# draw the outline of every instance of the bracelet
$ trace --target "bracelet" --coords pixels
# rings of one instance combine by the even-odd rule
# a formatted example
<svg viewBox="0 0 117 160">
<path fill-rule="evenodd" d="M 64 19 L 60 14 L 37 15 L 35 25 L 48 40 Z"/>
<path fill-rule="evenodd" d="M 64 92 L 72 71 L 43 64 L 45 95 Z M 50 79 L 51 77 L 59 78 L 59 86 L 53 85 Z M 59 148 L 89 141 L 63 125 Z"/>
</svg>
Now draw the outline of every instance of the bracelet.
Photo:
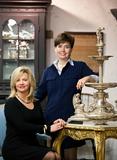
<svg viewBox="0 0 117 160">
<path fill-rule="evenodd" d="M 43 131 L 44 129 L 44 134 L 46 134 L 47 126 L 48 125 L 44 125 Z"/>
</svg>

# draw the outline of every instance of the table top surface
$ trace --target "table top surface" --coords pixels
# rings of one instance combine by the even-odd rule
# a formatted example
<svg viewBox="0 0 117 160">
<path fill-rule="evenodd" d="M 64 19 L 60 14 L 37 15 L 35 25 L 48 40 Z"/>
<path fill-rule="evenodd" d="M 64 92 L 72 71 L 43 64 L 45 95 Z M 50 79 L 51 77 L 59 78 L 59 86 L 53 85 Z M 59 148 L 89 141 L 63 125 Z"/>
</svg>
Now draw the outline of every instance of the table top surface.
<svg viewBox="0 0 117 160">
<path fill-rule="evenodd" d="M 67 123 L 65 127 L 67 129 L 71 128 L 72 130 L 72 128 L 75 129 L 81 129 L 85 130 L 83 129 L 92 130 L 113 130 L 117 129 L 117 121 L 106 121 L 106 123 L 104 124 L 95 124 L 95 121 L 85 121 L 81 123 L 83 124 L 80 124 L 79 120 L 78 122 L 76 121 L 77 122 Z"/>
</svg>

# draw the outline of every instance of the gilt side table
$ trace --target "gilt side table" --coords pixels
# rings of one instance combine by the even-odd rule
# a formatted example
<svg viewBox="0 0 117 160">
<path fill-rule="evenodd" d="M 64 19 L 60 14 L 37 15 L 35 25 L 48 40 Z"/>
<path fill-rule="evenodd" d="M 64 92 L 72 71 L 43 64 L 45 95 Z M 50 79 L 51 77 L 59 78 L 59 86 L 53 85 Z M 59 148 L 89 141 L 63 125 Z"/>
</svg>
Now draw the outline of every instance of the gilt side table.
<svg viewBox="0 0 117 160">
<path fill-rule="evenodd" d="M 96 153 L 96 160 L 105 160 L 105 140 L 108 138 L 117 138 L 117 122 L 115 121 L 108 121 L 106 125 L 95 125 L 94 122 L 86 121 L 88 122 L 83 122 L 83 124 L 72 124 L 68 123 L 64 128 L 64 129 L 61 130 L 59 135 L 58 136 L 55 140 L 53 144 L 53 148 L 60 154 L 60 150 L 62 142 L 63 142 L 64 138 L 68 136 L 76 140 L 82 140 L 89 139 L 93 139 L 95 143 Z"/>
</svg>

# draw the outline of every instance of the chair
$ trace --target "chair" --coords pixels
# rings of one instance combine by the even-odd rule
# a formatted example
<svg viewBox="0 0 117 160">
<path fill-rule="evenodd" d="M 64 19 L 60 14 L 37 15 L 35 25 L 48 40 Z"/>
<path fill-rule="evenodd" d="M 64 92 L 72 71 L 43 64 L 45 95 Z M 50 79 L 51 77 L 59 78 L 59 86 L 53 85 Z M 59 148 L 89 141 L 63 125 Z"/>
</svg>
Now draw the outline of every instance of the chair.
<svg viewBox="0 0 117 160">
<path fill-rule="evenodd" d="M 4 160 L 3 159 L 1 151 L 2 145 L 5 137 L 6 129 L 6 122 L 4 114 L 4 104 L 1 105 L 0 103 L 0 160 Z"/>
<path fill-rule="evenodd" d="M 45 146 L 50 147 L 52 146 L 51 141 L 52 138 L 50 138 L 52 137 L 46 134 L 41 134 L 37 133 L 37 138 L 41 144 Z"/>
</svg>

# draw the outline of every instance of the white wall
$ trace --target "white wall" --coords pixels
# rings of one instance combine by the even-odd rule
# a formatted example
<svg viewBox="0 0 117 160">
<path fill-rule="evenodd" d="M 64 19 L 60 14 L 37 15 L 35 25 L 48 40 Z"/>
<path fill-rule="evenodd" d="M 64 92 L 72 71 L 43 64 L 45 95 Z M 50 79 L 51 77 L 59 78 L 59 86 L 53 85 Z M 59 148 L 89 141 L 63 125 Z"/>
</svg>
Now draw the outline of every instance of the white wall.
<svg viewBox="0 0 117 160">
<path fill-rule="evenodd" d="M 54 50 L 53 45 L 53 40 L 56 36 L 58 33 L 66 31 L 87 32 L 96 32 L 97 28 L 101 26 L 105 28 L 104 34 L 105 38 L 104 42 L 106 44 L 104 48 L 104 55 L 111 55 L 114 57 L 109 59 L 109 60 L 104 62 L 104 82 L 117 82 L 117 21 L 113 16 L 110 11 L 110 9 L 115 8 L 117 8 L 117 0 L 65 0 L 52 0 L 52 5 L 48 8 L 47 19 L 47 24 L 46 29 L 48 30 L 52 30 L 53 32 L 53 38 L 47 40 L 47 65 L 51 64 L 55 58 Z M 114 101 L 117 100 L 117 87 L 115 88 L 108 89 L 105 91 L 109 93 L 109 99 L 108 101 L 113 104 L 115 104 Z M 89 91 L 95 91 L 90 88 L 85 87 L 84 90 Z"/>
</svg>

